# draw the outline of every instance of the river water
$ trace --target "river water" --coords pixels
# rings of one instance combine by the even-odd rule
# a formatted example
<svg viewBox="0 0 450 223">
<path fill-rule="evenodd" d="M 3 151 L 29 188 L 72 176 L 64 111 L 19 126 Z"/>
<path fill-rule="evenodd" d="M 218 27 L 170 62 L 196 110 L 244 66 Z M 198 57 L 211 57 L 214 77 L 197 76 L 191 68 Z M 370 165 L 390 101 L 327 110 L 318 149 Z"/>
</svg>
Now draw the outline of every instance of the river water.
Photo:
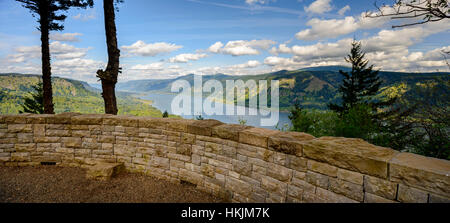
<svg viewBox="0 0 450 223">
<path fill-rule="evenodd" d="M 290 126 L 291 122 L 288 117 L 290 113 L 284 112 L 280 112 L 278 125 L 272 126 L 261 126 L 260 122 L 262 118 L 268 119 L 270 117 L 266 116 L 261 116 L 258 110 L 258 115 L 254 116 L 246 115 L 242 116 L 214 115 L 210 116 L 203 113 L 202 116 L 205 119 L 213 119 L 218 120 L 224 123 L 233 124 L 239 124 L 239 120 L 245 120 L 247 121 L 246 125 L 271 129 L 282 129 L 287 127 L 285 126 Z M 152 106 L 162 111 L 162 112 L 166 111 L 170 114 L 174 114 L 171 109 L 171 105 L 173 98 L 177 95 L 168 94 L 150 93 L 139 98 L 153 101 Z M 200 114 L 196 114 L 194 115 L 188 115 L 190 116 L 183 115 L 182 117 L 186 119 L 193 119 Z M 255 109 L 253 108 L 246 108 L 246 114 L 249 114 L 249 109 Z M 205 101 L 209 99 L 204 98 Z M 192 99 L 192 103 L 195 101 Z M 225 105 L 222 106 L 225 108 Z"/>
</svg>

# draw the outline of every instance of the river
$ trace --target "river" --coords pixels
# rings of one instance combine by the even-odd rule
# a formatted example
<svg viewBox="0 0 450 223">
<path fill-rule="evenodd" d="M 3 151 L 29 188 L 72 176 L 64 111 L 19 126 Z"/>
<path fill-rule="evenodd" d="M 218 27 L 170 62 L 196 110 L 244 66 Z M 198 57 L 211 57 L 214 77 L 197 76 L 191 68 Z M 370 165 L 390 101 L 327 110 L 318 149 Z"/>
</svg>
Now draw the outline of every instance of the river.
<svg viewBox="0 0 450 223">
<path fill-rule="evenodd" d="M 258 115 L 254 116 L 246 115 L 242 116 L 214 115 L 210 116 L 203 113 L 202 116 L 205 119 L 213 119 L 218 120 L 224 123 L 233 124 L 239 124 L 239 120 L 245 120 L 247 121 L 246 125 L 271 129 L 278 129 L 280 130 L 286 127 L 286 125 L 291 125 L 291 122 L 288 117 L 290 113 L 284 112 L 279 112 L 279 119 L 278 126 L 261 126 L 260 123 L 261 118 L 269 118 L 261 115 L 258 111 Z M 154 101 L 153 102 L 152 106 L 162 111 L 162 112 L 166 111 L 170 114 L 174 114 L 171 109 L 171 105 L 173 98 L 177 95 L 168 94 L 150 93 L 140 97 L 142 99 Z M 184 115 L 183 118 L 188 119 L 194 119 L 198 114 L 194 116 L 192 115 L 188 116 Z M 255 109 L 253 108 L 246 108 L 246 114 L 248 114 L 249 109 Z M 204 100 L 209 100 L 205 98 Z M 225 105 L 222 106 L 225 108 Z"/>
</svg>

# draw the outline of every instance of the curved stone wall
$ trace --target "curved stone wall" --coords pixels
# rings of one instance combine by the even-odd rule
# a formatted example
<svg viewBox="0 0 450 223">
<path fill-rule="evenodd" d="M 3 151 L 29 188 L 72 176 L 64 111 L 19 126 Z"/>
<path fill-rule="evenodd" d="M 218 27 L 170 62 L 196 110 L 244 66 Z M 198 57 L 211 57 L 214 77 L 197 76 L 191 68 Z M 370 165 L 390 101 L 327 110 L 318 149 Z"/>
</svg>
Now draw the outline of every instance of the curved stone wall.
<svg viewBox="0 0 450 223">
<path fill-rule="evenodd" d="M 431 202 L 450 202 L 450 162 L 408 153 L 403 153 L 369 144 L 361 140 L 329 137 L 318 138 L 302 133 L 283 132 L 237 125 L 224 124 L 215 120 L 207 120 L 203 121 L 103 115 L 83 115 L 72 113 L 66 113 L 57 115 L 28 115 L 0 116 L 0 164 L 9 166 L 38 165 L 47 162 L 54 162 L 59 165 L 84 167 L 101 162 L 123 162 L 128 171 L 143 173 L 173 182 L 187 182 L 195 185 L 200 189 L 234 202 Z"/>
</svg>

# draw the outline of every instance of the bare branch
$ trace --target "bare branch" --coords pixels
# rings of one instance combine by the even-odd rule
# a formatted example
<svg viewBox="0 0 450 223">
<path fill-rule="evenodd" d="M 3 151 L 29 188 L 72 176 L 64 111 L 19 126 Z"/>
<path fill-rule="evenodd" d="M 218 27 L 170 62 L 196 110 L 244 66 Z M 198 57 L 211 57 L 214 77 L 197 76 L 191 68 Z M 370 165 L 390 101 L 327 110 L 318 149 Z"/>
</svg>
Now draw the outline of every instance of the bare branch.
<svg viewBox="0 0 450 223">
<path fill-rule="evenodd" d="M 391 17 L 391 19 L 417 19 L 421 21 L 411 22 L 399 25 L 394 25 L 393 28 L 397 28 L 402 27 L 418 25 L 427 23 L 440 21 L 444 19 L 450 19 L 450 1 L 446 0 L 396 0 L 392 6 L 388 6 L 384 5 L 380 8 L 375 1 L 374 5 L 377 10 L 376 12 L 366 12 L 365 17 L 371 18 L 386 17 Z"/>
</svg>

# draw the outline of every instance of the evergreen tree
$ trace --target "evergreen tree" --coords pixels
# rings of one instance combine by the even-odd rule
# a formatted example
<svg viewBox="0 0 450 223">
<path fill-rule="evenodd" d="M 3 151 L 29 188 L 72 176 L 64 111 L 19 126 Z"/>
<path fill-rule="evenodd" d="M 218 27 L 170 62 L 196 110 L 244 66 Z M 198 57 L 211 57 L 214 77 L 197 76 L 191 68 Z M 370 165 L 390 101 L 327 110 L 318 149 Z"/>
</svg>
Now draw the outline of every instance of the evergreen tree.
<svg viewBox="0 0 450 223">
<path fill-rule="evenodd" d="M 43 86 L 44 108 L 44 112 L 47 114 L 54 114 L 54 107 L 52 93 L 51 72 L 50 57 L 49 34 L 50 31 L 60 31 L 64 29 L 64 26 L 59 22 L 63 22 L 67 16 L 63 14 L 56 14 L 61 11 L 66 11 L 72 7 L 76 7 L 85 8 L 93 5 L 93 0 L 15 0 L 22 3 L 25 8 L 29 9 L 33 16 L 37 15 L 39 24 L 38 29 L 41 33 L 42 70 Z"/>
<path fill-rule="evenodd" d="M 169 116 L 169 112 L 168 114 L 167 109 L 163 114 L 163 118 L 168 118 Z"/>
<path fill-rule="evenodd" d="M 348 62 L 352 64 L 352 69 L 350 73 L 339 70 L 340 74 L 344 76 L 343 84 L 340 86 L 339 90 L 342 94 L 342 105 L 332 103 L 328 105 L 330 109 L 337 112 L 341 115 L 347 113 L 350 109 L 359 104 L 366 104 L 370 106 L 375 110 L 375 107 L 383 106 L 387 104 L 377 104 L 371 98 L 376 95 L 382 83 L 382 82 L 378 76 L 378 71 L 373 70 L 373 65 L 368 67 L 368 60 L 364 59 L 365 55 L 361 49 L 361 43 L 357 41 L 353 41 L 351 51 L 347 58 L 344 59 Z"/>
<path fill-rule="evenodd" d="M 40 82 L 36 85 L 31 87 L 34 89 L 34 92 L 30 92 L 30 96 L 25 98 L 25 101 L 23 107 L 23 111 L 19 112 L 22 113 L 43 114 L 44 112 L 44 101 L 43 88 L 43 84 L 44 83 Z"/>
</svg>

